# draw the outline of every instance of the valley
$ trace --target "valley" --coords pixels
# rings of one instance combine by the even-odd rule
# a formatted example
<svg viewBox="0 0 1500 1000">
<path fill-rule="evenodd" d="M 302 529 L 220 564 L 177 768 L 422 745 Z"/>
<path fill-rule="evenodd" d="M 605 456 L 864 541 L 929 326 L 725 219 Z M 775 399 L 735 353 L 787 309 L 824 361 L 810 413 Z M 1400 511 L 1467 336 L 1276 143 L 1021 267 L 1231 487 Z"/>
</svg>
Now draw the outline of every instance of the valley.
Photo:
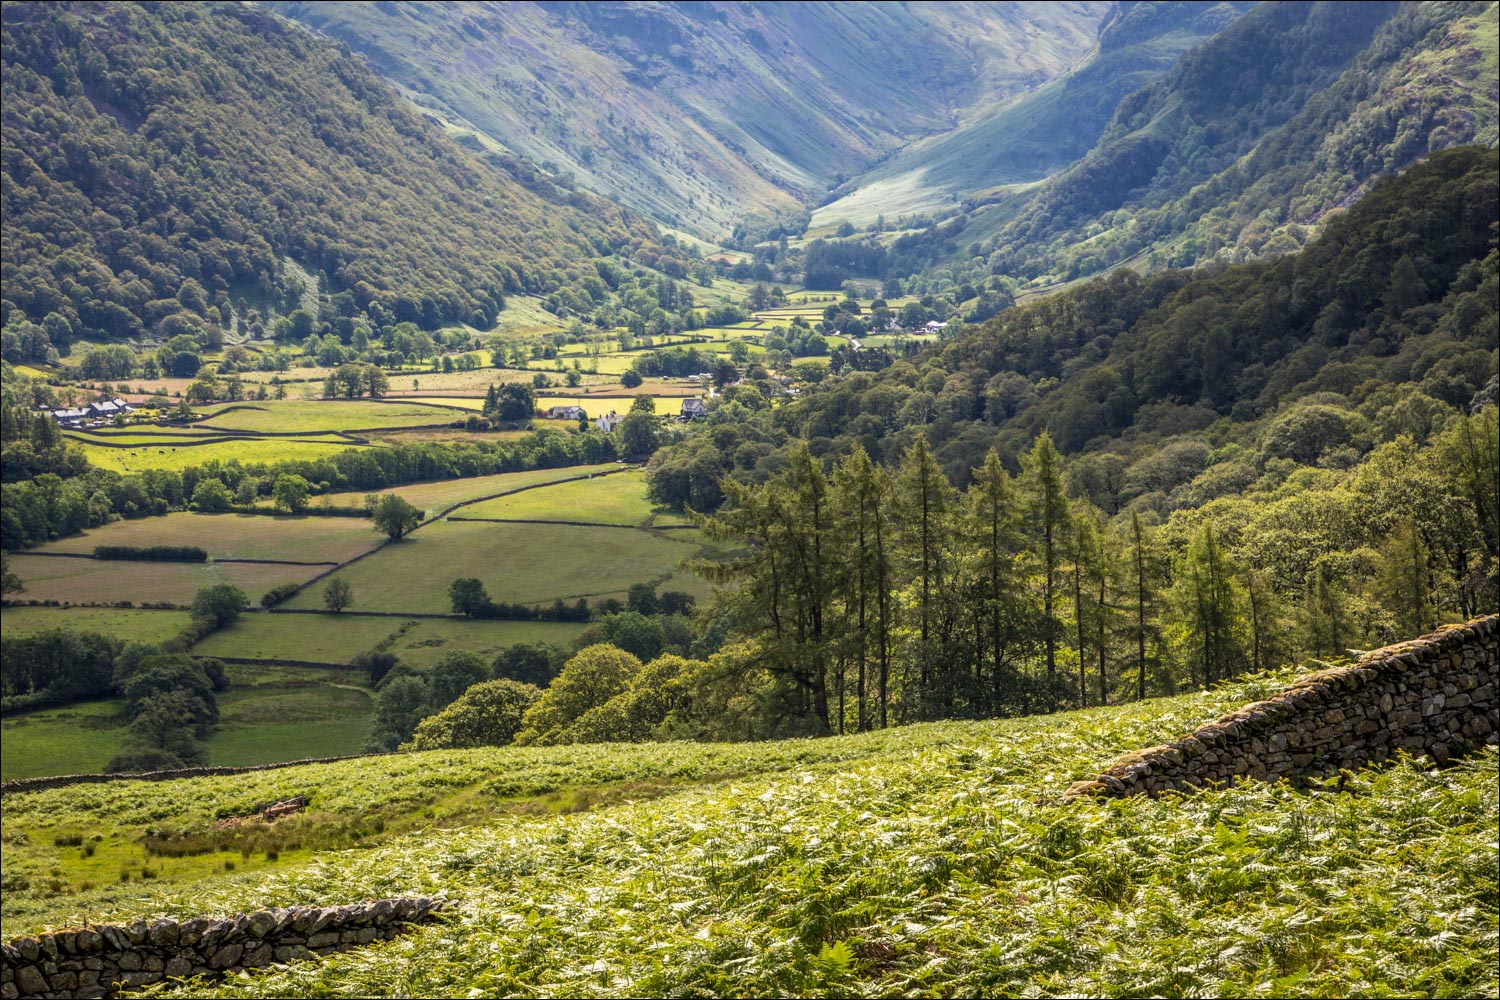
<svg viewBox="0 0 1500 1000">
<path fill-rule="evenodd" d="M 1500 7 L 1495 3 L 725 3 L 3 3 L 0 304 L 0 821 L 3 996 L 949 995 L 1490 996 L 1499 992 L 1496 612 L 1500 610 Z"/>
</svg>

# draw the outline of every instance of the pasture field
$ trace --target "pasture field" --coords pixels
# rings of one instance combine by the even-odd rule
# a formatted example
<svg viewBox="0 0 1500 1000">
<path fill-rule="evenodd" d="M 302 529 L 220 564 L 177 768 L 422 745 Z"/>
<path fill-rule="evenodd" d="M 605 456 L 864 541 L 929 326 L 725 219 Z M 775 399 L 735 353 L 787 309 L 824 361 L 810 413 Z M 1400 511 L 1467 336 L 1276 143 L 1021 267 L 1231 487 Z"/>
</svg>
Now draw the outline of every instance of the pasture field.
<svg viewBox="0 0 1500 1000">
<path fill-rule="evenodd" d="M 392 446 L 396 445 L 441 442 L 476 443 L 476 435 L 462 428 L 442 428 L 402 429 L 370 432 L 360 435 L 372 444 Z M 477 439 L 486 442 L 521 439 L 532 432 L 524 429 L 498 430 L 485 431 L 483 437 Z"/>
<path fill-rule="evenodd" d="M 122 444 L 140 446 L 152 444 L 172 445 L 178 443 L 209 439 L 222 439 L 227 436 L 221 431 L 210 427 L 187 424 L 183 425 L 164 425 L 147 423 L 115 427 L 98 428 L 87 431 L 68 431 L 64 433 L 76 440 L 87 442 Z"/>
<path fill-rule="evenodd" d="M 241 766 L 309 758 L 341 756 L 357 753 L 368 737 L 373 713 L 373 698 L 367 690 L 347 683 L 332 684 L 311 677 L 289 685 L 265 684 L 241 688 L 237 683 L 217 697 L 221 715 L 219 725 L 208 742 L 210 766 Z"/>
<path fill-rule="evenodd" d="M 355 656 L 370 649 L 402 627 L 402 619 L 351 615 L 293 615 L 257 612 L 243 615 L 231 626 L 213 632 L 193 646 L 193 655 L 271 660 L 297 660 L 317 663 L 346 664 Z M 321 607 L 321 593 L 317 605 Z"/>
<path fill-rule="evenodd" d="M 398 494 L 412 504 L 427 511 L 430 516 L 456 503 L 537 484 L 561 481 L 621 469 L 617 462 L 594 465 L 552 468 L 413 484 L 373 491 L 377 496 L 389 493 Z M 326 500 L 336 506 L 362 507 L 367 492 L 344 492 L 321 495 L 313 500 L 314 504 L 321 504 Z"/>
<path fill-rule="evenodd" d="M 477 413 L 483 409 L 484 400 L 483 395 L 468 396 L 422 396 L 405 397 L 414 404 L 443 405 L 451 415 L 450 419 L 464 419 L 469 411 Z M 457 410 L 466 412 L 453 412 Z"/>
<path fill-rule="evenodd" d="M 328 567 L 246 563 L 213 563 L 201 564 L 97 560 L 89 558 L 57 558 L 19 553 L 9 557 L 10 568 L 25 582 L 27 599 L 62 603 L 109 604 L 120 603 L 190 605 L 199 588 L 227 582 L 243 589 L 253 603 L 270 587 L 285 583 L 305 581 Z"/>
<path fill-rule="evenodd" d="M 624 525 L 644 525 L 656 510 L 645 494 L 644 471 L 633 470 L 600 479 L 575 480 L 481 502 L 462 509 L 457 516 L 506 520 L 578 521 Z"/>
<path fill-rule="evenodd" d="M 190 615 L 186 611 L 104 608 L 71 608 L 15 606 L 3 610 L 3 632 L 6 637 L 26 636 L 54 629 L 67 629 L 71 631 L 103 633 L 127 642 L 134 641 L 160 643 L 180 633 L 190 623 Z"/>
<path fill-rule="evenodd" d="M 316 757 L 357 754 L 367 737 L 373 706 L 362 673 L 311 668 L 275 667 L 268 673 L 233 663 L 227 667 L 231 688 L 219 694 L 220 724 L 207 741 L 211 766 L 240 766 Z M 5 751 L 0 757 L 0 781 L 40 775 L 99 772 L 126 745 L 125 701 L 116 697 L 11 715 L 0 721 Z"/>
<path fill-rule="evenodd" d="M 352 586 L 356 610 L 437 613 L 450 612 L 448 589 L 455 579 L 474 576 L 484 583 L 492 600 L 505 602 L 536 603 L 622 595 L 631 584 L 656 581 L 661 588 L 699 593 L 698 579 L 679 566 L 683 560 L 697 556 L 704 543 L 697 531 L 654 533 L 643 529 L 443 521 L 426 525 L 398 543 L 386 547 L 338 573 Z M 321 595 L 314 586 L 286 602 L 285 608 L 321 609 Z"/>
<path fill-rule="evenodd" d="M 245 465 L 293 460 L 317 460 L 357 446 L 354 442 L 334 434 L 313 437 L 240 439 L 199 445 L 172 446 L 159 443 L 148 443 L 136 448 L 104 447 L 70 435 L 79 444 L 91 465 L 122 473 L 135 472 L 151 469 L 177 470 L 215 460 L 221 462 L 236 460 Z"/>
<path fill-rule="evenodd" d="M 521 643 L 546 643 L 568 649 L 587 627 L 585 623 L 564 622 L 440 619 L 424 618 L 391 645 L 390 651 L 400 657 L 402 661 L 420 669 L 428 668 L 446 653 L 456 651 L 474 652 L 489 661 L 505 649 Z"/>
<path fill-rule="evenodd" d="M 126 720 L 123 699 L 104 699 L 10 715 L 0 719 L 0 742 L 4 749 L 0 756 L 0 780 L 45 775 L 100 772 L 112 757 L 124 749 Z M 10 851 L 6 848 L 8 866 Z"/>
<path fill-rule="evenodd" d="M 341 563 L 375 547 L 387 537 L 366 518 L 176 512 L 167 515 L 117 521 L 45 545 L 35 551 L 91 554 L 97 545 L 116 545 L 142 547 L 174 545 L 202 547 L 212 559 L 268 559 L 312 563 Z M 98 566 L 147 565 L 102 560 Z"/>
<path fill-rule="evenodd" d="M 233 625 L 210 634 L 192 648 L 195 655 L 345 664 L 388 638 L 392 640 L 388 650 L 413 667 L 426 668 L 449 650 L 472 651 L 490 659 L 509 646 L 521 643 L 547 642 L 567 648 L 586 626 L 576 623 L 387 617 L 315 614 L 254 613 L 244 615 Z"/>
<path fill-rule="evenodd" d="M 424 894 L 455 900 L 449 918 L 392 943 L 189 987 L 192 996 L 726 995 L 989 996 L 1039 995 L 1494 996 L 1500 983 L 1495 887 L 1495 827 L 1500 818 L 1500 756 L 1489 746 L 1455 767 L 1433 772 L 1405 761 L 1349 774 L 1339 795 L 1256 781 L 1182 798 L 1057 801 L 1055 792 L 1126 750 L 1159 743 L 1269 691 L 1261 679 L 1169 699 L 1027 719 L 918 725 L 843 737 L 734 745 L 648 744 L 434 751 L 178 782 L 93 785 L 6 795 L 6 935 L 69 924 L 246 912 L 267 906 Z M 221 863 L 239 851 L 163 860 L 150 883 L 117 880 L 147 828 L 207 840 L 216 818 L 310 791 L 311 809 L 244 844 L 253 861 L 228 874 Z M 100 838 L 95 857 L 53 842 L 68 835 Z M 285 847 L 271 866 L 253 849 L 275 835 Z"/>
<path fill-rule="evenodd" d="M 203 408 L 204 418 L 195 426 L 264 433 L 310 432 L 315 431 L 342 432 L 357 429 L 392 428 L 449 422 L 457 416 L 449 406 L 420 405 L 411 400 L 391 403 L 347 400 L 284 400 L 235 403 Z"/>
</svg>

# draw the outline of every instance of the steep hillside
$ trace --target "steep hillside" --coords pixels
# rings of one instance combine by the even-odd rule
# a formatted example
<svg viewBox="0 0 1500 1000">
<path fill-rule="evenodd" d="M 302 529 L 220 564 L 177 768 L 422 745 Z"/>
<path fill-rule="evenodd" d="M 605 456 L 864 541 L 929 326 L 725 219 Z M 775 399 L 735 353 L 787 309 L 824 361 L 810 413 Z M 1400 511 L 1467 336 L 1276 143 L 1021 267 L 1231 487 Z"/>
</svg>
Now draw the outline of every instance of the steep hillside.
<svg viewBox="0 0 1500 1000">
<path fill-rule="evenodd" d="M 1012 220 L 1010 206 L 972 215 L 964 239 L 978 241 L 992 271 L 1029 278 L 1069 278 L 1096 272 L 1147 250 L 1156 264 L 1185 265 L 1221 256 L 1235 261 L 1297 247 L 1327 212 L 1353 202 L 1375 177 L 1403 169 L 1429 151 L 1471 142 L 1494 146 L 1496 132 L 1496 4 L 1480 2 L 1445 4 L 1265 4 L 1189 54 L 1168 76 L 1123 101 L 1096 146 L 1083 160 L 1038 191 Z"/>
<path fill-rule="evenodd" d="M 59 349 L 73 338 L 167 337 L 181 331 L 228 329 L 251 308 L 296 303 L 301 290 L 285 279 L 285 258 L 351 295 L 350 310 L 382 308 L 384 323 L 409 320 L 430 328 L 457 320 L 488 329 L 508 293 L 555 291 L 575 263 L 654 233 L 602 200 L 561 190 L 532 175 L 513 176 L 462 151 L 345 51 L 273 15 L 237 4 L 14 4 L 4 5 L 3 168 L 5 324 L 43 324 Z"/>
<path fill-rule="evenodd" d="M 1433 773 L 1408 762 L 1348 774 L 1338 794 L 1254 781 L 1181 799 L 1057 802 L 1058 791 L 1124 751 L 1174 737 L 1275 687 L 1257 679 L 1202 694 L 1028 720 L 914 726 L 827 740 L 708 746 L 684 744 L 444 751 L 160 783 L 126 782 L 6 795 L 6 934 L 139 917 L 227 914 L 286 904 L 335 904 L 402 894 L 438 895 L 450 901 L 450 918 L 395 942 L 172 990 L 165 996 L 561 996 L 1216 995 L 1493 995 L 1496 988 L 1494 833 L 1497 809 L 1496 752 L 1487 747 L 1458 767 Z M 273 824 L 215 825 L 217 820 L 298 795 L 310 796 L 308 811 Z M 386 827 L 414 834 L 379 844 Z M 140 842 L 162 853 L 140 860 Z"/>
<path fill-rule="evenodd" d="M 949 129 L 958 110 L 988 105 L 1065 72 L 1088 51 L 1109 5 L 1093 1 L 1042 5 L 1017 3 L 807 4 L 656 3 L 358 4 L 279 0 L 267 6 L 345 42 L 416 101 L 461 131 L 576 174 L 582 182 L 662 221 L 719 236 L 747 213 L 795 212 L 839 181 L 914 138 Z"/>
<path fill-rule="evenodd" d="M 1120 3 L 1102 28 L 1096 49 L 1086 62 L 1064 75 L 977 113 L 965 112 L 957 129 L 907 145 L 887 160 L 844 186 L 838 199 L 813 212 L 813 226 L 847 221 L 862 229 L 884 218 L 894 225 L 903 214 L 949 213 L 960 198 L 992 200 L 1000 193 L 993 189 L 1035 183 L 1072 164 L 1091 150 L 1123 97 L 1157 80 L 1186 51 L 1216 34 L 1254 3 L 1236 2 L 1205 4 L 1155 3 Z"/>
</svg>

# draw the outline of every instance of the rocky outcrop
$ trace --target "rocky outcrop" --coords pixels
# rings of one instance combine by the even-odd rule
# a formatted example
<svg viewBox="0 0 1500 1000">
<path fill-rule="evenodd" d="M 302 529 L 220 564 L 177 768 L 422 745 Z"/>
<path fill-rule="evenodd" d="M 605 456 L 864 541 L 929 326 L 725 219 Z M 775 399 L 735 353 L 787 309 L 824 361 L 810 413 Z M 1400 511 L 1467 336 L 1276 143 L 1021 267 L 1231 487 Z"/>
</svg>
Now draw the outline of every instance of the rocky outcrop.
<svg viewBox="0 0 1500 1000">
<path fill-rule="evenodd" d="M 329 907 L 293 906 L 216 919 L 138 921 L 124 925 L 99 925 L 12 939 L 0 947 L 0 996 L 5 1000 L 34 997 L 97 998 L 114 996 L 118 990 L 174 978 L 213 976 L 325 954 L 395 937 L 411 925 L 427 921 L 443 908 L 443 900 L 408 896 Z"/>
<path fill-rule="evenodd" d="M 1250 704 L 1170 743 L 1137 751 L 1116 759 L 1098 778 L 1074 783 L 1064 795 L 1155 795 L 1231 783 L 1238 779 L 1265 779 L 1331 773 L 1387 758 L 1400 751 L 1427 756 L 1440 765 L 1468 747 L 1496 740 L 1500 725 L 1500 616 L 1490 615 L 1368 653 L 1351 665 L 1310 673 L 1267 700 Z"/>
</svg>

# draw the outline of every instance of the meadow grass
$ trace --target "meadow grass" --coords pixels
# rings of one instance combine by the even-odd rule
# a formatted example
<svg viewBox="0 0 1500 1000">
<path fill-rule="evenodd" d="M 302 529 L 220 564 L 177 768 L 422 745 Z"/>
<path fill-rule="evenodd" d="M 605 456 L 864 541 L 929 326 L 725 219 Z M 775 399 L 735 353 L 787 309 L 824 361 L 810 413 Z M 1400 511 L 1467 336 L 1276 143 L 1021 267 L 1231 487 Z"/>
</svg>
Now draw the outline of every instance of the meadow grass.
<svg viewBox="0 0 1500 1000">
<path fill-rule="evenodd" d="M 0 744 L 4 745 L 0 758 L 0 781 L 39 775 L 81 773 L 102 771 L 107 762 L 124 747 L 125 727 L 124 702 L 119 699 L 105 699 L 11 715 L 0 719 Z"/>
<path fill-rule="evenodd" d="M 103 633 L 127 642 L 135 641 L 160 643 L 180 633 L 190 623 L 190 615 L 184 611 L 102 608 L 66 608 L 14 606 L 3 610 L 3 631 L 6 638 L 30 635 L 53 629 Z"/>
<path fill-rule="evenodd" d="M 561 467 L 404 485 L 369 492 L 377 496 L 394 493 L 431 515 L 456 503 L 537 484 L 555 482 L 620 469 L 618 462 L 593 465 Z M 367 492 L 352 491 L 322 495 L 314 498 L 313 505 L 320 505 L 326 501 L 335 506 L 362 507 Z M 270 506 L 269 498 L 263 504 Z"/>
<path fill-rule="evenodd" d="M 582 623 L 453 619 L 410 619 L 349 615 L 251 613 L 240 617 L 233 625 L 210 634 L 192 648 L 195 655 L 344 664 L 389 638 L 388 650 L 410 665 L 424 669 L 449 650 L 474 651 L 488 659 L 516 643 L 548 642 L 567 647 L 585 627 Z"/>
<path fill-rule="evenodd" d="M 633 470 L 605 477 L 570 481 L 481 502 L 461 510 L 458 516 L 507 520 L 565 520 L 639 526 L 649 521 L 656 508 L 645 495 L 643 471 Z"/>
<path fill-rule="evenodd" d="M 164 563 L 44 557 L 19 553 L 9 559 L 10 568 L 25 582 L 27 599 L 79 604 L 116 604 L 121 603 L 190 605 L 200 588 L 228 582 L 240 588 L 254 601 L 274 585 L 307 580 L 328 567 L 243 563 Z"/>
<path fill-rule="evenodd" d="M 207 416 L 195 426 L 257 432 L 343 431 L 356 428 L 387 428 L 448 422 L 457 416 L 446 406 L 420 405 L 407 401 L 389 403 L 351 400 L 282 400 L 227 404 L 201 409 Z"/>
<path fill-rule="evenodd" d="M 442 521 L 427 526 L 339 572 L 352 585 L 357 610 L 444 613 L 451 609 L 447 591 L 455 578 L 480 578 L 494 601 L 540 603 L 622 593 L 633 583 L 657 581 L 662 589 L 689 589 L 680 562 L 696 556 L 704 544 L 697 532 L 672 532 L 669 537 L 642 529 Z M 287 602 L 287 608 L 321 608 L 322 604 L 314 586 Z"/>
<path fill-rule="evenodd" d="M 531 621 L 475 620 L 455 619 L 423 619 L 393 642 L 389 649 L 405 663 L 421 669 L 429 667 L 446 653 L 459 651 L 476 653 L 488 661 L 510 646 L 523 643 L 545 643 L 568 649 L 587 627 L 586 623 Z"/>
<path fill-rule="evenodd" d="M 46 544 L 37 551 L 91 554 L 98 545 L 118 545 L 142 547 L 172 545 L 201 547 L 214 559 L 276 559 L 300 562 L 343 562 L 375 547 L 386 538 L 365 518 L 234 514 L 210 514 L 183 512 L 160 516 L 118 521 Z M 120 567 L 121 563 L 99 564 Z"/>
<path fill-rule="evenodd" d="M 368 737 L 373 710 L 371 693 L 358 688 L 315 683 L 311 686 L 232 688 L 218 697 L 222 719 L 209 742 L 209 764 L 217 766 L 241 766 L 300 759 L 339 756 L 357 753 Z"/>
<path fill-rule="evenodd" d="M 104 447 L 74 438 L 92 466 L 122 473 L 154 469 L 179 471 L 189 466 L 203 465 L 211 461 L 227 462 L 234 459 L 244 465 L 290 461 L 312 461 L 333 455 L 357 446 L 348 440 L 329 433 L 329 435 L 305 438 L 261 438 L 179 446 L 152 443 L 133 448 Z"/>
<path fill-rule="evenodd" d="M 27 884 L 3 900 L 6 934 L 89 920 L 227 914 L 269 906 L 411 894 L 441 895 L 453 902 L 449 918 L 394 943 L 190 987 L 192 995 L 892 996 L 1203 995 L 1237 996 L 1494 995 L 1497 987 L 1496 826 L 1500 816 L 1500 772 L 1494 747 L 1442 772 L 1404 762 L 1348 774 L 1340 794 L 1256 781 L 1184 798 L 1057 801 L 1055 792 L 1125 750 L 1166 740 L 1266 692 L 1261 680 L 1171 699 L 1027 719 L 919 725 L 845 737 L 734 745 L 653 744 L 442 751 L 150 785 L 129 782 L 6 795 L 7 876 Z M 218 818 L 299 793 L 314 796 L 308 812 L 278 834 L 298 852 L 232 874 L 186 857 L 151 882 L 78 887 L 91 859 L 52 841 L 63 830 L 123 845 L 138 841 L 147 826 L 199 837 Z M 411 830 L 413 834 L 361 851 L 334 850 Z"/>
</svg>

